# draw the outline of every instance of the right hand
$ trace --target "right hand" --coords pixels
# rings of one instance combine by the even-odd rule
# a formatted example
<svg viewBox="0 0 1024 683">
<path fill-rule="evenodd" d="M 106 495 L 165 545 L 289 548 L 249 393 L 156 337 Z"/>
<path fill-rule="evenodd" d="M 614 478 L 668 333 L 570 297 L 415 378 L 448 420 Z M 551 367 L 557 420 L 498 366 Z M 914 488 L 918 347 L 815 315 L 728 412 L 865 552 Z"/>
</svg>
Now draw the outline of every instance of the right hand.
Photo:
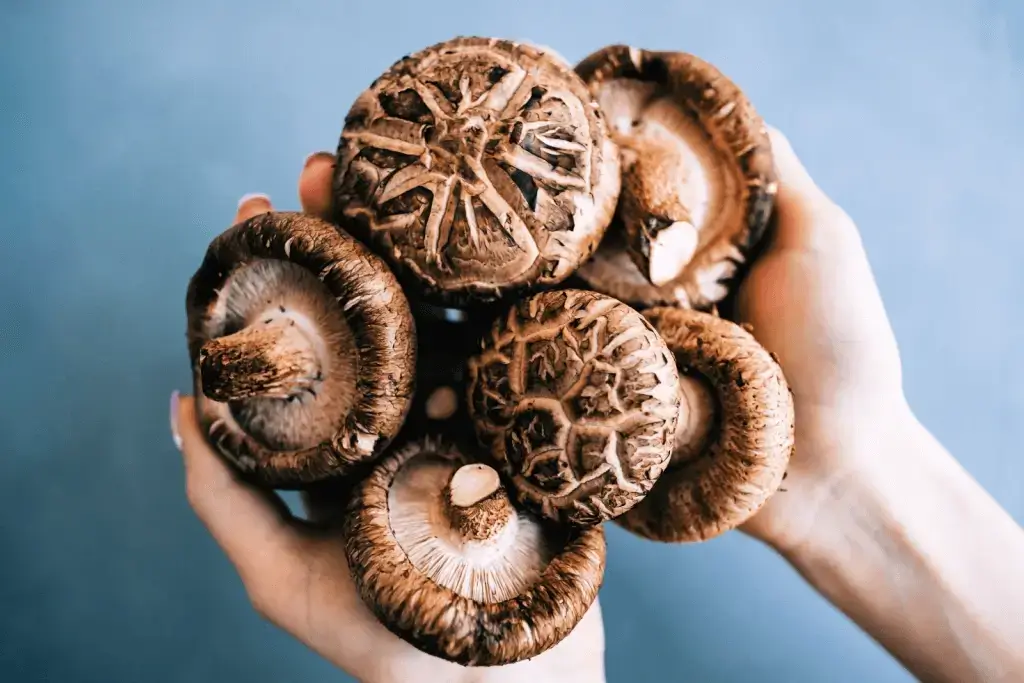
<svg viewBox="0 0 1024 683">
<path fill-rule="evenodd" d="M 781 489 L 742 529 L 782 551 L 804 541 L 818 517 L 817 511 L 837 496 L 845 478 L 863 465 L 861 459 L 878 450 L 872 447 L 910 414 L 903 395 L 900 358 L 895 337 L 889 322 L 859 234 L 854 221 L 815 184 L 787 140 L 778 130 L 769 130 L 779 176 L 779 185 L 772 226 L 764 252 L 754 261 L 736 296 L 735 321 L 749 324 L 756 339 L 778 358 L 795 400 L 796 448 Z"/>
</svg>

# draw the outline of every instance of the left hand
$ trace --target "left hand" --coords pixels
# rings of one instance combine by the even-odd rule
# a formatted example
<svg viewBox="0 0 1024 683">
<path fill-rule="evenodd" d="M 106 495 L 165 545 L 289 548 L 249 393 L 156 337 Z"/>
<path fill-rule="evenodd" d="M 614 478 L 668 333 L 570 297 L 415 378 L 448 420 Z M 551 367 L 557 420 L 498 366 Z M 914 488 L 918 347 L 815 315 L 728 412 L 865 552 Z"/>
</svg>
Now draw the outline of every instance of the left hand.
<svg viewBox="0 0 1024 683">
<path fill-rule="evenodd" d="M 582 681 L 604 682 L 604 633 L 598 601 L 564 641 L 533 659 L 499 667 L 469 668 L 428 655 L 386 630 L 358 596 L 347 565 L 342 538 L 323 506 L 307 497 L 303 500 L 314 524 L 293 517 L 279 496 L 241 482 L 230 467 L 210 448 L 199 426 L 192 397 L 172 398 L 171 431 L 184 456 L 187 495 L 191 506 L 236 568 L 255 611 L 358 680 L 375 683 L 407 681 L 470 683 Z M 299 196 L 303 212 L 325 216 L 329 208 L 333 154 L 321 153 L 309 157 L 299 179 Z M 240 204 L 234 223 L 274 209 L 265 196 L 248 196 Z"/>
</svg>

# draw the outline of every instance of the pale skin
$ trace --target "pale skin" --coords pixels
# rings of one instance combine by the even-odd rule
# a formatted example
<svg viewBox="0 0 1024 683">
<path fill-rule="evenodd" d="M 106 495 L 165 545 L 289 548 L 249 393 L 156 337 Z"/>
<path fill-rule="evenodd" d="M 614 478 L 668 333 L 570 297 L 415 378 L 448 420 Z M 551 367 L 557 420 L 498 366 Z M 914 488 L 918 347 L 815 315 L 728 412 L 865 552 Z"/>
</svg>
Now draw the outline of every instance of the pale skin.
<svg viewBox="0 0 1024 683">
<path fill-rule="evenodd" d="M 953 683 L 1016 681 L 1024 675 L 1024 531 L 923 427 L 904 398 L 898 348 L 855 224 L 812 180 L 784 137 L 771 130 L 780 181 L 773 237 L 741 285 L 736 307 L 737 320 L 752 324 L 755 337 L 777 356 L 794 393 L 797 429 L 795 454 L 784 486 L 742 529 L 784 556 L 807 581 L 884 647 L 920 680 Z M 315 525 L 291 518 L 280 500 L 240 483 L 206 443 L 197 426 L 192 399 L 183 396 L 172 412 L 172 429 L 184 455 L 189 502 L 236 568 L 256 611 L 353 676 L 367 682 L 407 681 L 484 682 L 511 681 L 604 681 L 604 635 L 598 603 L 562 643 L 531 661 L 488 669 L 464 668 L 419 652 L 380 625 L 356 595 L 338 538 L 325 509 L 314 500 L 305 501 Z M 332 155 L 312 155 L 298 179 L 302 210 L 322 216 L 328 209 Z M 235 221 L 272 209 L 268 199 L 256 196 L 241 201 Z"/>
</svg>

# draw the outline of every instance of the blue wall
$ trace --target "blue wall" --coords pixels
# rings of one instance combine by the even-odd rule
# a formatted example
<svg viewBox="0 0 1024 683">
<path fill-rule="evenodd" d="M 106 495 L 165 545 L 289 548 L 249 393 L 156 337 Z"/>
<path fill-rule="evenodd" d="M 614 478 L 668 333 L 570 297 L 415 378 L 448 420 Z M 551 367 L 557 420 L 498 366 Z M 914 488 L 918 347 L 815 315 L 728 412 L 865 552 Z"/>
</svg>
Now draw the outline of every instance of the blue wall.
<svg viewBox="0 0 1024 683">
<path fill-rule="evenodd" d="M 903 351 L 907 390 L 921 418 L 1018 520 L 1024 520 L 1024 464 L 1014 423 L 1024 412 L 1024 335 L 1021 202 L 1024 169 L 1024 5 L 993 0 L 647 2 L 628 0 L 477 2 L 404 2 L 129 2 L 0 0 L 0 289 L 0 595 L 0 679 L 12 682 L 113 683 L 340 681 L 348 679 L 253 614 L 230 566 L 186 506 L 180 460 L 167 435 L 168 391 L 188 387 L 183 304 L 187 280 L 212 237 L 228 225 L 240 194 L 268 192 L 283 209 L 296 209 L 295 180 L 306 153 L 335 145 L 344 113 L 357 93 L 401 54 L 457 34 L 492 34 L 552 45 L 572 61 L 609 42 L 692 51 L 715 63 L 744 87 L 767 120 L 788 133 L 818 180 L 858 219 Z M 610 528 L 610 564 L 602 597 L 608 633 L 609 680 L 907 682 L 909 676 L 766 549 L 738 533 L 692 547 L 655 546 Z"/>
</svg>

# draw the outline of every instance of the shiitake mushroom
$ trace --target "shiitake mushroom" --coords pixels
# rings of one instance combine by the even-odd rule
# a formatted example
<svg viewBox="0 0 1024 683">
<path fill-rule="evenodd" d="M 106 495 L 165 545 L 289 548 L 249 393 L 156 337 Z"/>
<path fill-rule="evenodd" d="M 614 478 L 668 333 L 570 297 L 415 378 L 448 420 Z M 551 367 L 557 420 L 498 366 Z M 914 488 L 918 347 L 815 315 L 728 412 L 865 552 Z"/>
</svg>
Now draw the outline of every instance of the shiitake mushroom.
<svg viewBox="0 0 1024 683">
<path fill-rule="evenodd" d="M 679 379 L 671 351 L 649 322 L 626 304 L 596 292 L 564 289 L 540 293 L 519 302 L 497 320 L 480 352 L 468 364 L 468 406 L 479 437 L 513 484 L 518 499 L 544 516 L 561 522 L 582 525 L 598 524 L 623 514 L 647 494 L 670 461 L 680 404 Z"/>
<path fill-rule="evenodd" d="M 463 37 L 436 44 L 398 61 L 358 97 L 345 118 L 333 184 L 336 221 L 369 244 L 392 265 L 414 295 L 438 304 L 469 305 L 560 283 L 592 254 L 613 215 L 620 188 L 619 157 L 591 93 L 564 59 L 535 46 L 498 39 Z"/>
<path fill-rule="evenodd" d="M 564 639 L 584 616 L 596 598 L 603 580 L 606 548 L 602 527 L 579 528 L 553 525 L 514 505 L 497 471 L 443 438 L 426 436 L 412 441 L 386 455 L 353 490 L 343 522 L 347 559 L 361 597 L 386 628 L 424 652 L 465 665 L 486 666 L 507 664 L 537 656 Z"/>
<path fill-rule="evenodd" d="M 346 117 L 332 189 L 334 219 L 366 243 L 313 216 L 272 212 L 241 222 L 214 240 L 188 288 L 189 341 L 199 414 L 214 445 L 241 470 L 274 487 L 309 486 L 367 465 L 347 486 L 343 526 L 347 557 L 360 595 L 387 628 L 425 652 L 470 666 L 506 664 L 535 656 L 558 643 L 575 627 L 597 596 L 605 566 L 604 520 L 656 541 L 692 541 L 710 538 L 743 523 L 778 489 L 793 447 L 793 405 L 784 376 L 772 357 L 742 327 L 696 310 L 711 308 L 727 294 L 730 279 L 763 234 L 776 189 L 771 154 L 763 124 L 738 88 L 712 66 L 691 55 L 611 46 L 589 56 L 575 68 L 547 49 L 495 39 L 457 38 L 400 60 L 359 97 Z M 523 297 L 495 321 L 475 356 L 464 342 L 482 331 L 453 306 L 497 301 L 509 293 Z M 439 429 L 458 434 L 455 422 L 474 430 L 478 441 L 414 436 Z M 414 419 L 408 420 L 417 376 L 424 380 Z M 574 275 L 585 287 L 544 292 Z M 417 368 L 417 326 L 425 347 Z M 389 448 L 401 429 L 414 435 Z"/>
<path fill-rule="evenodd" d="M 777 178 L 766 125 L 739 87 L 710 63 L 688 53 L 651 51 L 615 44 L 589 55 L 578 64 L 575 71 L 588 83 L 603 112 L 611 135 L 621 150 L 622 188 L 615 222 L 594 258 L 580 268 L 578 275 L 588 286 L 640 307 L 668 304 L 707 310 L 726 297 L 741 268 L 764 235 L 777 190 Z"/>
<path fill-rule="evenodd" d="M 656 307 L 643 312 L 673 353 L 680 376 L 681 402 L 671 462 L 648 494 L 614 522 L 653 541 L 686 542 L 707 540 L 735 528 L 753 516 L 780 487 L 795 445 L 795 417 L 792 396 L 781 367 L 744 327 L 708 313 L 671 307 Z"/>
<path fill-rule="evenodd" d="M 416 332 L 408 301 L 385 263 L 354 239 L 327 222 L 309 215 L 287 212 L 268 212 L 234 225 L 211 242 L 202 263 L 190 281 L 187 294 L 188 344 L 196 390 L 198 415 L 218 451 L 245 474 L 266 485 L 287 489 L 340 474 L 379 455 L 400 429 L 408 411 L 415 380 Z"/>
</svg>

